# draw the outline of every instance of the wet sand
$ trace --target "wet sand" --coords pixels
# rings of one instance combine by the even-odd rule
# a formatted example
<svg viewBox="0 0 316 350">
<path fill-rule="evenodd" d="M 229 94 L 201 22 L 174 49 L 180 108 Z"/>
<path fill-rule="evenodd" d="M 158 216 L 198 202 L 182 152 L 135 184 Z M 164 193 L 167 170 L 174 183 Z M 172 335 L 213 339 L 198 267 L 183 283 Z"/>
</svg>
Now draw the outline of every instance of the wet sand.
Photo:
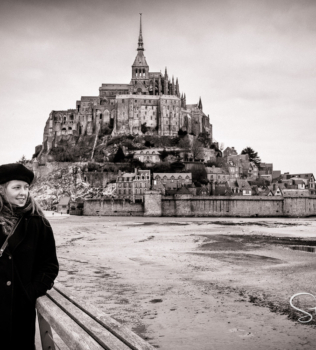
<svg viewBox="0 0 316 350">
<path fill-rule="evenodd" d="M 61 270 L 57 279 L 78 296 L 87 299 L 106 313 L 123 323 L 157 348 L 165 350 L 258 349 L 314 349 L 316 342 L 315 321 L 305 326 L 297 321 L 300 316 L 290 308 L 289 299 L 293 294 L 304 291 L 316 295 L 316 254 L 290 249 L 289 245 L 316 245 L 316 219 L 232 219 L 210 218 L 169 218 L 48 216 L 54 230 Z M 300 306 L 316 307 L 316 301 L 302 299 Z"/>
</svg>

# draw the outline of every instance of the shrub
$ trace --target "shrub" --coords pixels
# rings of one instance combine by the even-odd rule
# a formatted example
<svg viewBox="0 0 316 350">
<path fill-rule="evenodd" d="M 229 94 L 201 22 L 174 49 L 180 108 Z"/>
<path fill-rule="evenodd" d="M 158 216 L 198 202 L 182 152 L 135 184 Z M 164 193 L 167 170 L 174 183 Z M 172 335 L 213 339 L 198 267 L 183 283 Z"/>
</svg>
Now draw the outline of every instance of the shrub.
<svg viewBox="0 0 316 350">
<path fill-rule="evenodd" d="M 141 124 L 141 130 L 144 135 L 148 130 L 149 129 L 146 125 L 146 121 L 145 123 Z"/>
<path fill-rule="evenodd" d="M 182 129 L 179 129 L 178 134 L 180 138 L 185 137 L 187 135 L 187 131 L 183 131 Z"/>
<path fill-rule="evenodd" d="M 95 171 L 99 171 L 100 169 L 100 165 L 94 162 L 88 162 L 88 171 L 90 172 Z"/>
<path fill-rule="evenodd" d="M 119 162 L 123 162 L 125 158 L 125 155 L 121 147 L 119 147 L 114 157 L 113 161 L 114 163 Z"/>
<path fill-rule="evenodd" d="M 112 132 L 114 130 L 107 125 L 103 126 L 103 128 L 102 126 L 101 131 L 99 136 L 110 135 Z"/>
<path fill-rule="evenodd" d="M 207 181 L 207 174 L 205 168 L 198 167 L 194 167 L 191 169 L 192 175 L 192 181 L 199 181 L 199 182 L 203 181 L 203 182 Z"/>
</svg>

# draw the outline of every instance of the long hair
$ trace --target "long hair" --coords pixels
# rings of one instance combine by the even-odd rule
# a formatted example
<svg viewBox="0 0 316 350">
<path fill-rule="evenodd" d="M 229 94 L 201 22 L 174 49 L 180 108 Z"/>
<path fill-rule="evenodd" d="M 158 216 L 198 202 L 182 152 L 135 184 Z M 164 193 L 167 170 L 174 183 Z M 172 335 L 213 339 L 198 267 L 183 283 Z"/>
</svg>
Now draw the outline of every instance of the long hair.
<svg viewBox="0 0 316 350">
<path fill-rule="evenodd" d="M 31 214 L 36 214 L 44 218 L 45 218 L 45 215 L 39 205 L 29 192 L 28 195 L 31 205 Z M 13 209 L 11 203 L 9 203 L 6 192 L 7 187 L 9 183 L 10 182 L 6 182 L 5 184 L 0 185 L 0 213 L 2 210 L 4 205 L 2 197 L 3 196 L 4 198 L 9 204 L 11 208 L 12 211 Z"/>
</svg>

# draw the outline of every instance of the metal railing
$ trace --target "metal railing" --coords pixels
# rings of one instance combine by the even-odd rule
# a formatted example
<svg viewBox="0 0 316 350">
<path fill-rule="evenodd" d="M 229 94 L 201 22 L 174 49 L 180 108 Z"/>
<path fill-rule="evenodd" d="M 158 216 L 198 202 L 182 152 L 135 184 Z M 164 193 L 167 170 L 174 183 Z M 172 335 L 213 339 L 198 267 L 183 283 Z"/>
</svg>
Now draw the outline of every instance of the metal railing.
<svg viewBox="0 0 316 350">
<path fill-rule="evenodd" d="M 112 350 L 155 350 L 152 346 L 130 330 L 109 316 L 105 314 L 96 307 L 89 303 L 72 295 L 62 284 L 56 282 L 52 290 L 48 291 L 46 295 L 38 299 L 36 304 L 42 348 L 44 350 L 57 350 L 61 349 L 54 338 L 52 330 L 57 334 L 64 344 L 63 348 L 74 350 L 99 350 L 103 349 Z"/>
</svg>

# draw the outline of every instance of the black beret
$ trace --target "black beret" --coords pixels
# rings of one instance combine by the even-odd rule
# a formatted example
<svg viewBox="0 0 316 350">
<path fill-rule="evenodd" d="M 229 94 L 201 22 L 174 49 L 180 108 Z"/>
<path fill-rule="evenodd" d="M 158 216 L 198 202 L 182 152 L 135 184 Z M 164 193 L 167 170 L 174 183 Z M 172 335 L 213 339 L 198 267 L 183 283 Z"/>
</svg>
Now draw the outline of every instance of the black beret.
<svg viewBox="0 0 316 350">
<path fill-rule="evenodd" d="M 5 164 L 0 166 L 0 184 L 3 184 L 10 181 L 15 180 L 19 180 L 27 182 L 30 186 L 34 178 L 34 173 L 23 165 L 19 163 L 12 163 L 10 164 Z"/>
</svg>

